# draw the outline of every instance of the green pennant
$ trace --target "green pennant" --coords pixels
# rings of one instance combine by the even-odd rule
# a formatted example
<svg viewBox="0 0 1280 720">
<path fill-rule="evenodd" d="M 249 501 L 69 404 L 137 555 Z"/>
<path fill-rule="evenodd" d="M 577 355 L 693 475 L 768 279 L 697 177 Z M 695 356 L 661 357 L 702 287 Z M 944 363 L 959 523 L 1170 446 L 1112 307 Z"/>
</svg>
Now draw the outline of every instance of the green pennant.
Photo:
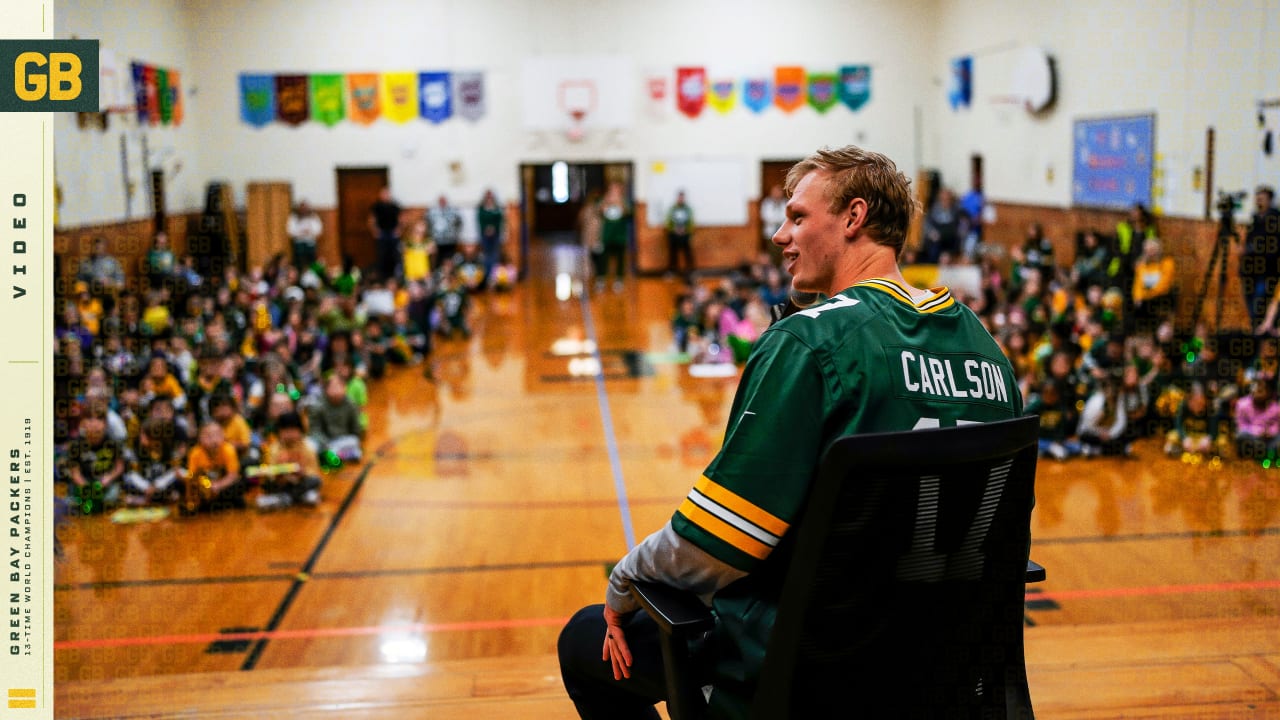
<svg viewBox="0 0 1280 720">
<path fill-rule="evenodd" d="M 811 106 L 820 113 L 824 113 L 836 104 L 839 99 L 837 91 L 838 77 L 836 73 L 809 73 L 807 78 L 808 82 L 808 101 Z"/>
<path fill-rule="evenodd" d="M 159 110 L 160 120 L 162 124 L 167 125 L 171 124 L 173 117 L 173 99 L 169 89 L 168 73 L 167 69 L 161 68 L 156 68 L 155 72 L 157 95 Z"/>
<path fill-rule="evenodd" d="M 346 102 L 343 94 L 344 76 L 340 74 L 312 74 L 309 79 L 311 98 L 310 102 L 312 119 L 331 127 L 335 125 L 344 119 Z"/>
</svg>

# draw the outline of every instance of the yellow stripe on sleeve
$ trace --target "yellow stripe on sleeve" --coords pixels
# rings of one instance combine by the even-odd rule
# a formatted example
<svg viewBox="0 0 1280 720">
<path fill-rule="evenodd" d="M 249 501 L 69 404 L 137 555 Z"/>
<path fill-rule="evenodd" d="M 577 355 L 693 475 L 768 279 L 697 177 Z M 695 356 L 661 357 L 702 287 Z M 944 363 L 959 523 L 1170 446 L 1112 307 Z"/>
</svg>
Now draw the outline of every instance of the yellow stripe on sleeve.
<svg viewBox="0 0 1280 720">
<path fill-rule="evenodd" d="M 694 488 L 707 497 L 734 513 L 764 530 L 778 537 L 782 537 L 790 526 L 785 522 L 704 476 L 695 483 Z"/>
<path fill-rule="evenodd" d="M 763 560 L 768 556 L 772 548 L 762 543 L 697 506 L 691 500 L 685 499 L 677 511 L 694 524 L 737 549 L 757 559 Z"/>
</svg>

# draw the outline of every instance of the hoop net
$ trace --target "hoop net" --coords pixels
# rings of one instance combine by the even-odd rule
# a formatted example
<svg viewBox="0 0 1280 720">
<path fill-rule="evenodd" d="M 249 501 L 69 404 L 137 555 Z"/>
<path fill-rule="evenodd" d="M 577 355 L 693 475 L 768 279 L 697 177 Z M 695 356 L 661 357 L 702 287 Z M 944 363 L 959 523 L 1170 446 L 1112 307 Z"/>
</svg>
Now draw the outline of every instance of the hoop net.
<svg viewBox="0 0 1280 720">
<path fill-rule="evenodd" d="M 585 79 L 562 80 L 557 87 L 557 102 L 561 109 L 568 115 L 570 122 L 566 129 L 566 136 L 570 141 L 577 142 L 583 140 L 585 133 L 583 122 L 590 112 L 595 108 L 597 100 L 597 89 L 594 81 Z"/>
<path fill-rule="evenodd" d="M 571 119 L 571 123 L 566 130 L 566 137 L 571 141 L 577 142 L 582 140 L 585 134 L 583 126 L 583 121 L 587 115 L 587 110 L 579 108 L 568 111 Z"/>
</svg>

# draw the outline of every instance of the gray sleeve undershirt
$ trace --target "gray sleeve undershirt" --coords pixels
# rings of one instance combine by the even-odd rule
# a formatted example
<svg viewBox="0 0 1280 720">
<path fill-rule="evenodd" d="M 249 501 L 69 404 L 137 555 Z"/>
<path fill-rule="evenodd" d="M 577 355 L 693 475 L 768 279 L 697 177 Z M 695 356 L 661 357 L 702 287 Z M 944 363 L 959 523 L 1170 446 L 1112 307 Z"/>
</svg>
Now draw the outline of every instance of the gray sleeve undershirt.
<svg viewBox="0 0 1280 720">
<path fill-rule="evenodd" d="M 714 592 L 743 577 L 745 573 L 717 559 L 676 533 L 668 521 L 662 529 L 646 538 L 618 562 L 611 573 L 606 593 L 606 604 L 617 612 L 625 614 L 639 609 L 639 605 L 629 594 L 630 583 L 634 580 L 657 582 L 698 594 L 706 604 Z"/>
</svg>

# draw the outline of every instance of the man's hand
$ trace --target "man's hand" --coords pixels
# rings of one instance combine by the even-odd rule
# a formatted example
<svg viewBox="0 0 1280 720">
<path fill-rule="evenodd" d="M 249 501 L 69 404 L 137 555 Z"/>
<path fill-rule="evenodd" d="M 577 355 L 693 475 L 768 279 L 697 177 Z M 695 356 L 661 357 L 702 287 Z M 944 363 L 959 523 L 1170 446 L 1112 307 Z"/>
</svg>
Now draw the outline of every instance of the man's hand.
<svg viewBox="0 0 1280 720">
<path fill-rule="evenodd" d="M 603 645 L 602 660 L 611 660 L 615 681 L 630 677 L 630 667 L 632 663 L 632 658 L 622 626 L 622 616 L 605 604 L 603 615 L 607 626 L 607 630 Z"/>
</svg>

